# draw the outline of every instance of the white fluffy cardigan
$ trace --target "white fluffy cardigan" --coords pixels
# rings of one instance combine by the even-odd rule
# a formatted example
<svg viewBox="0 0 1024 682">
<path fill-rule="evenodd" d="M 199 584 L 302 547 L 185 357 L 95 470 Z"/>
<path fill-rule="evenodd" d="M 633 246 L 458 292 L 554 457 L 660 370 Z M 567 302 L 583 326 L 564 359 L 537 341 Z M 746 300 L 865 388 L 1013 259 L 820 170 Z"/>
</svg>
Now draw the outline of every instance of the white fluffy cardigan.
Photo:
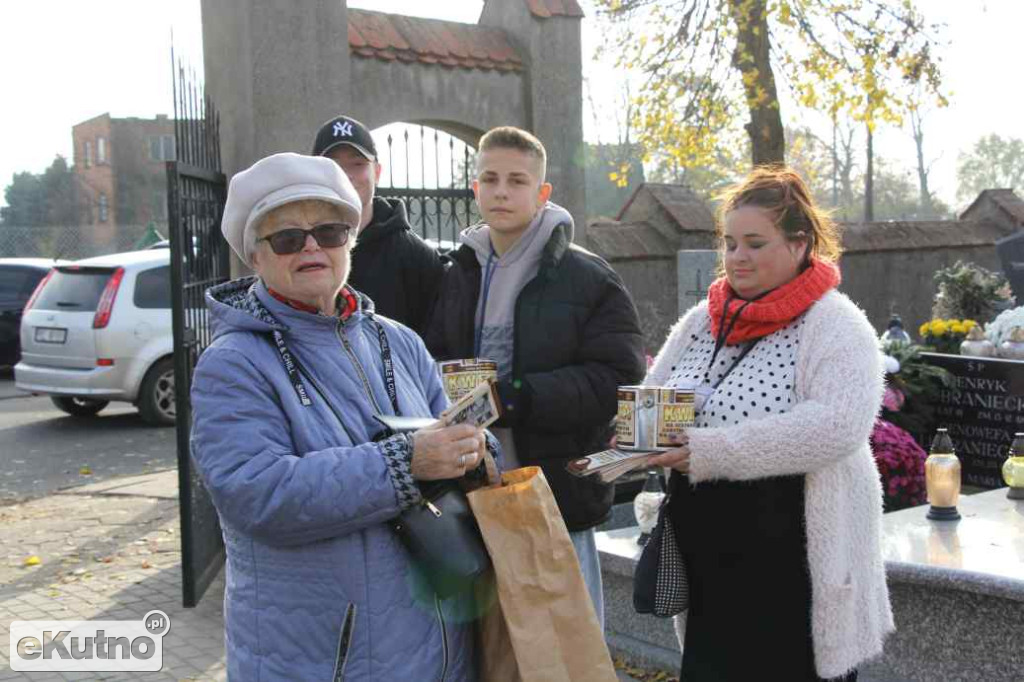
<svg viewBox="0 0 1024 682">
<path fill-rule="evenodd" d="M 882 497 L 880 479 L 868 441 L 882 397 L 884 372 L 874 332 L 863 312 L 843 294 L 832 290 L 810 308 L 799 336 L 795 372 L 795 405 L 788 412 L 736 425 L 689 430 L 690 482 L 717 480 L 745 480 L 805 473 L 805 514 L 812 593 L 812 635 L 817 672 L 823 679 L 839 676 L 882 651 L 884 636 L 894 629 L 880 544 Z M 708 313 L 706 300 L 688 311 L 673 328 L 644 382 L 650 385 L 663 385 Z"/>
</svg>

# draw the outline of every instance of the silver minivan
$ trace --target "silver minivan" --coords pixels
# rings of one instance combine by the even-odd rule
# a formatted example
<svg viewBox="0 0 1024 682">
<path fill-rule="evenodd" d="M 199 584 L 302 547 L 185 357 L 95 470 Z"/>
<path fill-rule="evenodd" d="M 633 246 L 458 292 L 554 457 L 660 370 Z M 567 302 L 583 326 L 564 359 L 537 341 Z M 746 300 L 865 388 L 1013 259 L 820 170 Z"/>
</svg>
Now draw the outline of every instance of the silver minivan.
<svg viewBox="0 0 1024 682">
<path fill-rule="evenodd" d="M 107 255 L 56 266 L 39 285 L 26 307 L 20 329 L 22 359 L 15 367 L 16 387 L 33 393 L 48 394 L 59 409 L 76 416 L 94 416 L 111 401 L 134 402 L 147 424 L 172 425 L 175 419 L 173 351 L 169 250 L 161 249 Z"/>
</svg>

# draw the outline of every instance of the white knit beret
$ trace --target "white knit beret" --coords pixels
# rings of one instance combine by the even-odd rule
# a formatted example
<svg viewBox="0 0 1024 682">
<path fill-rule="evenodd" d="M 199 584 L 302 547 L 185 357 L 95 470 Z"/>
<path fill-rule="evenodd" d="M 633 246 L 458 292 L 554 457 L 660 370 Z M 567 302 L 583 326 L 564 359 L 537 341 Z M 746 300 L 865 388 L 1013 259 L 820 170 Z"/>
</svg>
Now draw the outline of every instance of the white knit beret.
<svg viewBox="0 0 1024 682">
<path fill-rule="evenodd" d="M 320 200 L 341 207 L 344 218 L 357 228 L 360 222 L 362 206 L 360 199 L 347 176 L 335 162 L 325 157 L 315 157 L 292 153 L 278 153 L 262 159 L 232 177 L 229 186 L 221 226 L 222 233 L 233 250 L 246 264 L 252 266 L 251 254 L 256 242 L 255 232 L 263 217 L 273 209 L 295 201 L 310 199 Z"/>
</svg>

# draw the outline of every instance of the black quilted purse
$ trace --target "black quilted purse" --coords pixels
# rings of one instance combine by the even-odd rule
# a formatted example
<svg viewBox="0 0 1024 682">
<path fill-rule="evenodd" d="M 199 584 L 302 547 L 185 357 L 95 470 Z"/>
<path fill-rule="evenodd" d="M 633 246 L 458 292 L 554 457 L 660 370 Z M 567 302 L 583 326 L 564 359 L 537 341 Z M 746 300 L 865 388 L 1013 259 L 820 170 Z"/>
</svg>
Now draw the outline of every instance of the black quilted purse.
<svg viewBox="0 0 1024 682">
<path fill-rule="evenodd" d="M 415 568 L 428 582 L 439 597 L 443 599 L 470 590 L 491 566 L 491 561 L 465 494 L 454 482 L 444 481 L 420 486 L 424 502 L 403 511 L 392 524 L 393 529 L 410 554 Z"/>
<path fill-rule="evenodd" d="M 638 560 L 634 575 L 633 605 L 637 613 L 648 614 L 664 618 L 673 616 L 687 609 L 689 601 L 689 589 L 686 564 L 678 545 L 668 506 L 672 490 L 672 482 L 660 508 L 656 525 Z"/>
</svg>

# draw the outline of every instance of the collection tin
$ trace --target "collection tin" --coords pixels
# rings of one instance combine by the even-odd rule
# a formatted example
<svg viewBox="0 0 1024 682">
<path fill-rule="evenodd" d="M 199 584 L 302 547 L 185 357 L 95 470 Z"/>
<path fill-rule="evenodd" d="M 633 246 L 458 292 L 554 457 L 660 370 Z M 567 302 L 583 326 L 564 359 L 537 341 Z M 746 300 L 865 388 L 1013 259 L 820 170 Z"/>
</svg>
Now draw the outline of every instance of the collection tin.
<svg viewBox="0 0 1024 682">
<path fill-rule="evenodd" d="M 646 386 L 623 386 L 618 388 L 618 410 L 616 424 L 617 448 L 622 450 L 661 451 L 676 447 L 673 437 L 681 433 L 686 428 L 695 425 L 694 390 Z"/>
<path fill-rule="evenodd" d="M 497 381 L 497 362 L 481 358 L 473 358 L 438 362 L 443 387 L 449 399 L 453 403 L 470 392 L 479 384 L 491 380 Z"/>
</svg>

